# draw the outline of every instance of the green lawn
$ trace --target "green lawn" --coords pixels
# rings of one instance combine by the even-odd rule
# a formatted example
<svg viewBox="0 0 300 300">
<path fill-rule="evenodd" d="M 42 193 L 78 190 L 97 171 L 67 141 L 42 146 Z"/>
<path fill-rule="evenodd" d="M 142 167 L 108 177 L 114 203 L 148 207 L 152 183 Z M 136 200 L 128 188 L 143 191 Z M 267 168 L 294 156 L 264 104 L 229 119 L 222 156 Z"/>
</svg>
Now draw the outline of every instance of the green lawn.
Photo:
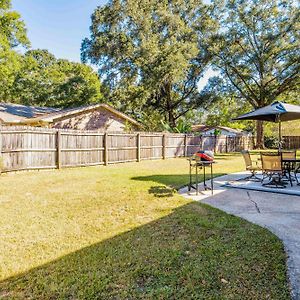
<svg viewBox="0 0 300 300">
<path fill-rule="evenodd" d="M 286 258 L 280 241 L 272 234 L 266 230 L 202 204 L 188 201 L 177 194 L 175 189 L 188 183 L 188 168 L 186 159 L 172 159 L 163 161 L 149 161 L 102 167 L 67 169 L 56 171 L 24 172 L 0 175 L 0 299 L 282 299 L 289 299 L 285 262 Z M 239 170 L 244 166 L 239 155 L 223 155 L 217 157 L 218 163 L 215 167 L 215 173 L 222 174 Z"/>
</svg>

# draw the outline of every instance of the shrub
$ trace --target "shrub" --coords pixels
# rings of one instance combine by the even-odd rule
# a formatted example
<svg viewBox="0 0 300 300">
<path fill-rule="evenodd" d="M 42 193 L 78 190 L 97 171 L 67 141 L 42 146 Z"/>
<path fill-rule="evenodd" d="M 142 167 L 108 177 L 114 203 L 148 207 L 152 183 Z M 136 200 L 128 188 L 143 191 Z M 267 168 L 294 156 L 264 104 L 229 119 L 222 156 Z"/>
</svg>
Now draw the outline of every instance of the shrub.
<svg viewBox="0 0 300 300">
<path fill-rule="evenodd" d="M 265 142 L 265 147 L 269 149 L 277 149 L 278 147 L 279 140 L 277 136 L 270 135 L 272 136 L 265 136 L 264 140 Z"/>
</svg>

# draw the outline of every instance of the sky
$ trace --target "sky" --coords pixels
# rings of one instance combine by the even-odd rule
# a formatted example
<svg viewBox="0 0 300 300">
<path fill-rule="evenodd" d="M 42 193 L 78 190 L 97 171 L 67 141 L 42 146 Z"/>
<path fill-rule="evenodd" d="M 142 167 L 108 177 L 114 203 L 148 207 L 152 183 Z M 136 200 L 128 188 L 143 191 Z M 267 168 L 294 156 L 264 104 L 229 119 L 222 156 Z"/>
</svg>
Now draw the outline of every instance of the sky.
<svg viewBox="0 0 300 300">
<path fill-rule="evenodd" d="M 84 38 L 89 36 L 89 27 L 91 23 L 90 17 L 96 7 L 107 2 L 103 0 L 12 0 L 12 8 L 20 13 L 22 18 L 25 22 L 28 31 L 28 35 L 32 48 L 48 49 L 52 53 L 58 58 L 64 58 L 78 62 L 80 61 L 80 49 L 81 43 Z"/>
<path fill-rule="evenodd" d="M 80 62 L 80 48 L 82 40 L 86 37 L 89 37 L 89 27 L 91 23 L 90 17 L 96 7 L 105 4 L 107 0 L 12 0 L 12 8 L 20 13 L 26 25 L 29 40 L 33 49 L 47 49 L 58 58 L 64 58 L 73 61 Z M 198 87 L 201 89 L 207 82 L 209 78 L 217 73 L 209 69 L 200 80 Z"/>
</svg>

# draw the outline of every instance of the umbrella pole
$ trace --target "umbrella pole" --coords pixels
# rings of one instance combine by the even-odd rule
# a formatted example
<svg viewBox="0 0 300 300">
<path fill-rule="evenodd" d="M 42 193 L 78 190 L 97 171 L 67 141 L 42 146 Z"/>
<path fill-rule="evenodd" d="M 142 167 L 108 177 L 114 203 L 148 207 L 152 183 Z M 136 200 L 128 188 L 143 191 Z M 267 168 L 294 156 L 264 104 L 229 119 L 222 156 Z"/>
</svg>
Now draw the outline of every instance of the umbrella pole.
<svg viewBox="0 0 300 300">
<path fill-rule="evenodd" d="M 283 150 L 282 149 L 282 137 L 281 134 L 282 136 L 281 131 L 281 119 L 279 115 L 279 151 Z"/>
</svg>

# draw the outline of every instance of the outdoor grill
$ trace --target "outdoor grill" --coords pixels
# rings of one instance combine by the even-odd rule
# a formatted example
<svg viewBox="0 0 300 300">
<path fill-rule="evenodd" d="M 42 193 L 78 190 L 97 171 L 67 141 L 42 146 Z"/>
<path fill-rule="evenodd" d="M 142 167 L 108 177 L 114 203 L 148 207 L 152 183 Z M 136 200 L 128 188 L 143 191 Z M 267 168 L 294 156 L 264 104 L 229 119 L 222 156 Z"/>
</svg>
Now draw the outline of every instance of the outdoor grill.
<svg viewBox="0 0 300 300">
<path fill-rule="evenodd" d="M 192 188 L 196 190 L 196 195 L 198 195 L 199 191 L 199 177 L 198 179 L 199 170 L 203 170 L 203 182 L 204 190 L 211 190 L 211 191 L 213 195 L 213 164 L 215 163 L 214 158 L 214 153 L 211 151 L 205 151 L 199 150 L 201 151 L 197 151 L 194 155 L 189 158 L 189 176 L 190 180 L 189 185 L 189 190 L 190 192 Z M 210 185 L 209 187 L 206 183 L 206 168 L 210 168 Z M 195 170 L 195 184 L 193 184 L 193 170 Z"/>
<path fill-rule="evenodd" d="M 205 151 L 199 150 L 201 151 L 197 151 L 194 155 L 195 157 L 199 157 L 201 160 L 202 161 L 214 161 L 214 153 L 211 151 Z"/>
</svg>

